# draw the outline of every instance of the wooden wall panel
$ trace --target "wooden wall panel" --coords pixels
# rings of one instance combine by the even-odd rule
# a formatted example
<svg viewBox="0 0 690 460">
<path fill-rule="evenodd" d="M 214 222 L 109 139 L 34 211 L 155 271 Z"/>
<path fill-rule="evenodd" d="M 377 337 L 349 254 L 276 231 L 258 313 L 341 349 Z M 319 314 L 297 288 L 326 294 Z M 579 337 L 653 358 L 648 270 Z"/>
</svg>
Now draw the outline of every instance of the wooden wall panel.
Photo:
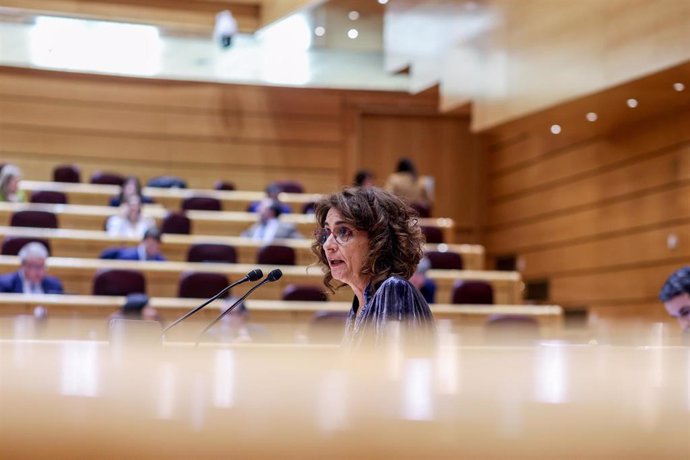
<svg viewBox="0 0 690 460">
<path fill-rule="evenodd" d="M 473 241 L 475 231 L 479 227 L 478 218 L 478 209 L 480 197 L 481 176 L 479 172 L 481 156 L 474 138 L 469 134 L 469 120 L 462 116 L 415 116 L 400 114 L 379 114 L 367 114 L 361 118 L 359 143 L 360 165 L 374 172 L 377 184 L 383 186 L 388 176 L 395 168 L 399 159 L 403 157 L 409 157 L 414 161 L 421 175 L 433 177 L 435 182 L 435 200 L 433 212 L 434 216 L 454 216 L 457 230 L 456 241 L 465 242 Z"/>
<path fill-rule="evenodd" d="M 690 222 L 683 224 L 636 232 L 631 231 L 624 234 L 580 243 L 576 243 L 540 250 L 523 252 L 521 265 L 523 277 L 532 279 L 571 274 L 603 272 L 627 266 L 652 265 L 674 259 L 679 263 L 690 263 Z M 668 248 L 668 238 L 675 235 L 677 245 L 673 248 Z"/>
<path fill-rule="evenodd" d="M 488 211 L 492 227 L 505 226 L 512 222 L 543 218 L 551 214 L 599 204 L 624 197 L 628 195 L 648 192 L 666 186 L 675 180 L 690 180 L 690 141 L 666 150 L 655 151 L 647 155 L 628 159 L 620 164 L 600 170 L 570 182 L 560 181 L 555 185 L 548 188 L 549 193 L 545 194 L 538 190 L 515 195 L 490 205 Z"/>
<path fill-rule="evenodd" d="M 690 134 L 686 129 L 690 121 L 690 108 L 685 107 L 649 119 L 621 125 L 592 137 L 573 139 L 570 145 L 562 143 L 568 136 L 561 136 L 559 145 L 551 148 L 540 140 L 544 133 L 527 130 L 524 139 L 494 144 L 494 151 L 488 155 L 488 203 L 485 241 L 488 255 L 515 254 L 525 282 L 547 279 L 550 288 L 548 301 L 568 307 L 589 306 L 608 316 L 617 307 L 630 314 L 658 313 L 651 305 L 661 306 L 656 299 L 661 285 L 672 271 L 690 263 Z M 519 146 L 532 146 L 528 152 L 519 152 Z M 509 159 L 516 152 L 517 158 Z"/>
</svg>

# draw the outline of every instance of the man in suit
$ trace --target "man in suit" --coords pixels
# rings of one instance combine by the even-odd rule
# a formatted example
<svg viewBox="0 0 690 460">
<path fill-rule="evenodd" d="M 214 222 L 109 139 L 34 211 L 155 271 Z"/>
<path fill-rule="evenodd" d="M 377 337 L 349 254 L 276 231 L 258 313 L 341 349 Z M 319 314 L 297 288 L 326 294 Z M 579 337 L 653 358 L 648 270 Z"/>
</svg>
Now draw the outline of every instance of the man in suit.
<svg viewBox="0 0 690 460">
<path fill-rule="evenodd" d="M 159 229 L 155 227 L 151 227 L 145 231 L 144 236 L 140 244 L 135 247 L 120 248 L 108 249 L 101 254 L 101 258 L 124 260 L 157 261 L 165 261 L 166 259 L 162 254 L 160 249 L 161 239 L 161 233 Z"/>
<path fill-rule="evenodd" d="M 18 255 L 21 263 L 20 269 L 16 272 L 4 275 L 0 275 L 0 292 L 7 293 L 44 294 L 63 294 L 63 288 L 60 280 L 46 274 L 46 261 L 48 257 L 48 252 L 46 248 L 43 244 L 36 242 L 31 242 L 22 247 Z"/>
<path fill-rule="evenodd" d="M 293 224 L 282 222 L 278 219 L 282 211 L 279 203 L 272 199 L 264 199 L 261 203 L 257 211 L 259 215 L 258 222 L 242 233 L 242 236 L 258 241 L 265 245 L 271 244 L 274 239 L 301 238 L 302 236 L 297 230 Z"/>
</svg>

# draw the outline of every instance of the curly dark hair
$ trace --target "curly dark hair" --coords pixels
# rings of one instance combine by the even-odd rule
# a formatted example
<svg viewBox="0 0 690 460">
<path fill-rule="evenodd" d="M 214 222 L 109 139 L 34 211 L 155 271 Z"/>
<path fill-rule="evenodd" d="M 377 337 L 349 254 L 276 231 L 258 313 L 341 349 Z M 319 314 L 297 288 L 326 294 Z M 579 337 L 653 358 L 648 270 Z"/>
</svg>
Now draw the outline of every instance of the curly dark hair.
<svg viewBox="0 0 690 460">
<path fill-rule="evenodd" d="M 413 275 L 417 266 L 423 255 L 424 237 L 419 226 L 416 212 L 405 202 L 398 197 L 382 189 L 374 187 L 361 188 L 351 187 L 324 198 L 316 203 L 315 210 L 316 221 L 320 227 L 324 227 L 327 214 L 332 207 L 338 210 L 344 221 L 356 229 L 367 233 L 369 238 L 369 250 L 363 265 L 362 274 L 370 277 L 375 290 L 381 282 L 393 275 L 408 279 Z M 332 292 L 345 285 L 332 286 L 333 277 L 323 247 L 318 241 L 313 241 L 312 250 L 323 267 L 324 276 L 323 283 Z"/>
</svg>

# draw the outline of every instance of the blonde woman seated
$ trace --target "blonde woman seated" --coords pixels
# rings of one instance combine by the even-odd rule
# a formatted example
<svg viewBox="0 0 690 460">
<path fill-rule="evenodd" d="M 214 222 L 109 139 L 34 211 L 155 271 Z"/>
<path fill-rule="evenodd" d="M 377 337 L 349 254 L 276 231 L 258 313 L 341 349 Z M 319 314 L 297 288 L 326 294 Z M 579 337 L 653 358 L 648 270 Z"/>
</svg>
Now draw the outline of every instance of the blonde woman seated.
<svg viewBox="0 0 690 460">
<path fill-rule="evenodd" d="M 0 173 L 0 201 L 9 202 L 27 202 L 27 197 L 25 191 L 19 189 L 19 183 L 22 175 L 19 167 L 11 164 L 6 164 Z"/>
<path fill-rule="evenodd" d="M 155 227 L 155 222 L 151 217 L 143 217 L 141 199 L 137 196 L 130 196 L 124 204 L 120 206 L 120 213 L 109 217 L 106 223 L 106 231 L 109 236 L 120 238 L 131 238 L 142 239 L 144 235 L 149 228 Z"/>
</svg>

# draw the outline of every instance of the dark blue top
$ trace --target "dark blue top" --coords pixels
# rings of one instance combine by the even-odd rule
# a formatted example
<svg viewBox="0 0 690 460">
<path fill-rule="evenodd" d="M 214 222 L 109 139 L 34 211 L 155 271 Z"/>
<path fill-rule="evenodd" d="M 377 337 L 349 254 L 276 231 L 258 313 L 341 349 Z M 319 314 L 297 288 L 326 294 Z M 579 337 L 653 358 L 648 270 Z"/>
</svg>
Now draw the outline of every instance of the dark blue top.
<svg viewBox="0 0 690 460">
<path fill-rule="evenodd" d="M 7 293 L 23 293 L 23 281 L 19 271 L 13 273 L 2 275 L 0 275 L 0 292 Z M 45 294 L 63 294 L 63 286 L 58 278 L 50 276 L 45 276 L 41 283 L 41 288 Z"/>
<path fill-rule="evenodd" d="M 371 345 L 383 345 L 386 341 L 386 334 L 389 321 L 400 321 L 402 328 L 401 332 L 406 343 L 433 340 L 435 332 L 434 319 L 428 304 L 422 295 L 409 281 L 399 277 L 393 276 L 382 282 L 375 291 L 370 284 L 364 291 L 365 304 L 362 311 L 358 315 L 359 303 L 356 296 L 347 320 L 344 343 L 346 345 L 358 346 L 364 343 Z"/>
</svg>

